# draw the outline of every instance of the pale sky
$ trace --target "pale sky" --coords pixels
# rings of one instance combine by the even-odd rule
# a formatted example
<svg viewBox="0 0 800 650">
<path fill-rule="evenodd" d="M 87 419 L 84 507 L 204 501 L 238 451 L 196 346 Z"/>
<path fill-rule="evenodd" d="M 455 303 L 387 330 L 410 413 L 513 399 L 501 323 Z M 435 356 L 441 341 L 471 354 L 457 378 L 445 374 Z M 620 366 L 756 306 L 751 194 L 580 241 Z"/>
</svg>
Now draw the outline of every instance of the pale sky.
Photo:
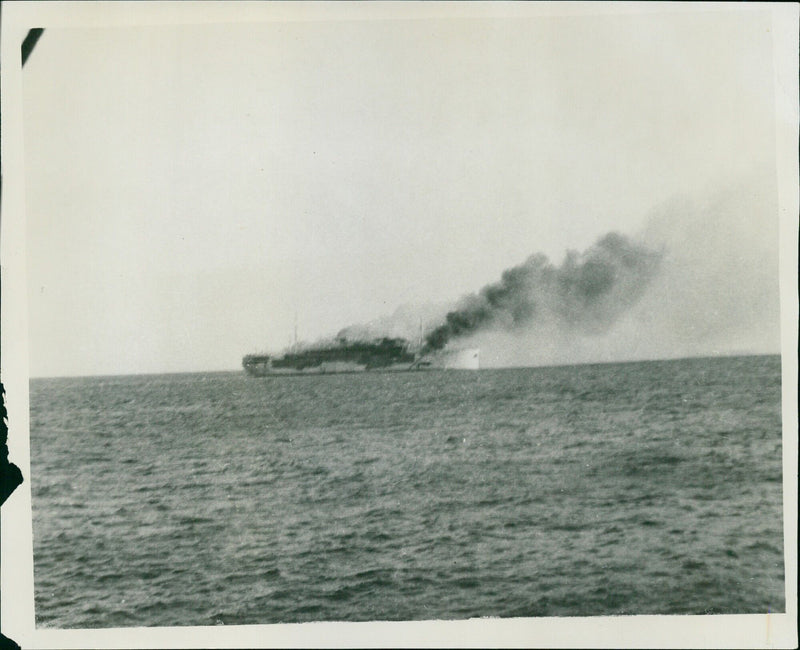
<svg viewBox="0 0 800 650">
<path fill-rule="evenodd" d="M 567 249 L 583 250 L 609 230 L 676 242 L 687 229 L 710 239 L 689 241 L 695 259 L 722 234 L 712 277 L 721 278 L 743 258 L 725 237 L 758 244 L 752 263 L 763 271 L 751 284 L 731 283 L 716 299 L 749 308 L 752 296 L 767 296 L 756 308 L 772 323 L 766 339 L 762 322 L 744 317 L 736 341 L 703 345 L 677 305 L 701 309 L 714 289 L 700 278 L 691 297 L 672 285 L 674 325 L 686 339 L 654 348 L 634 340 L 631 355 L 603 347 L 602 359 L 736 350 L 777 352 L 777 217 L 775 211 L 775 114 L 770 16 L 756 11 L 665 13 L 643 15 L 268 23 L 46 30 L 23 70 L 30 367 L 31 376 L 106 374 L 237 369 L 246 352 L 281 349 L 291 341 L 296 313 L 300 338 L 311 340 L 387 314 L 404 304 L 448 303 L 497 279 L 502 271 L 541 250 L 558 263 Z M 721 194 L 734 185 L 755 208 L 727 212 Z M 688 204 L 670 227 L 669 206 Z M 628 323 L 626 342 L 637 331 Z"/>
</svg>

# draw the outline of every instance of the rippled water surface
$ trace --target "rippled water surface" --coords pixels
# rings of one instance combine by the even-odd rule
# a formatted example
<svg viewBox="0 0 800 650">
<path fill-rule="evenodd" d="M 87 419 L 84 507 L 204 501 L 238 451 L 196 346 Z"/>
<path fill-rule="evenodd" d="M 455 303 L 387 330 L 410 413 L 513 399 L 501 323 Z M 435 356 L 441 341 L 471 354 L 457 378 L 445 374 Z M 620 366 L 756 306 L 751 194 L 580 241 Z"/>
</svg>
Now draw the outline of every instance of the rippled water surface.
<svg viewBox="0 0 800 650">
<path fill-rule="evenodd" d="M 31 437 L 36 615 L 40 627 L 79 627 L 237 624 L 326 620 L 399 620 L 568 615 L 746 613 L 784 611 L 781 481 L 780 357 L 745 357 L 527 369 L 253 378 L 236 373 L 31 380 Z"/>
</svg>

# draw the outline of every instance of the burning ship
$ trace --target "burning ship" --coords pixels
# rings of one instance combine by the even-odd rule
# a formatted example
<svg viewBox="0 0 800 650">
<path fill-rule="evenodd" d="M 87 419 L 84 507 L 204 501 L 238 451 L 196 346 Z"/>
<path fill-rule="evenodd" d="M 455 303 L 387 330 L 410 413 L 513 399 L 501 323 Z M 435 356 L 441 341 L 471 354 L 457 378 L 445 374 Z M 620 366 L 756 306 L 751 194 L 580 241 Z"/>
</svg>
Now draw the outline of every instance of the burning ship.
<svg viewBox="0 0 800 650">
<path fill-rule="evenodd" d="M 403 338 L 369 338 L 366 334 L 352 335 L 359 327 L 342 329 L 334 341 L 310 346 L 298 346 L 295 322 L 295 345 L 280 356 L 261 354 L 248 355 L 243 358 L 243 368 L 251 376 L 285 374 L 479 368 L 479 349 L 458 349 L 458 343 L 484 330 L 526 331 L 541 325 L 556 324 L 566 330 L 589 334 L 607 331 L 621 315 L 639 300 L 658 271 L 663 252 L 652 251 L 614 231 L 605 235 L 583 253 L 568 252 L 561 266 L 554 266 L 543 253 L 532 255 L 524 263 L 505 270 L 498 282 L 484 286 L 479 292 L 464 296 L 439 324 L 427 333 L 423 340 L 421 318 L 419 342 L 413 345 Z M 397 331 L 392 328 L 367 328 L 367 331 Z"/>
<path fill-rule="evenodd" d="M 404 371 L 446 369 L 479 369 L 479 350 L 475 349 L 427 353 L 423 350 L 415 351 L 409 341 L 401 338 L 382 338 L 365 341 L 340 337 L 331 345 L 310 346 L 298 349 L 297 346 L 279 356 L 263 354 L 248 354 L 242 360 L 243 368 L 248 375 L 256 377 L 275 375 L 317 374 L 374 371 Z"/>
</svg>

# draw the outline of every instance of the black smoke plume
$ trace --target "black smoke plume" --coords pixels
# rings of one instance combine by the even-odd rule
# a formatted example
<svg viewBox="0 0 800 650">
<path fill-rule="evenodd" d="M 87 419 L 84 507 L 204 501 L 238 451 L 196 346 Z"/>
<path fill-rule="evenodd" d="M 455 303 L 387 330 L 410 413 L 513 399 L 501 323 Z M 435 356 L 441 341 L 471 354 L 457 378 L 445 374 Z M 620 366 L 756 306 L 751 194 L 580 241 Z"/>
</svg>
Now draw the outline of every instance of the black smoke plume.
<svg viewBox="0 0 800 650">
<path fill-rule="evenodd" d="M 619 233 L 612 232 L 604 236 L 582 254 L 570 250 L 560 267 L 554 266 L 543 253 L 532 255 L 523 264 L 504 271 L 500 281 L 462 299 L 457 309 L 448 313 L 443 323 L 428 333 L 425 340 L 425 352 L 443 349 L 451 339 L 475 334 L 486 329 L 512 330 L 535 327 L 537 323 L 554 323 L 561 328 L 587 333 L 601 333 L 607 330 L 616 318 L 639 299 L 658 269 L 661 253 L 636 244 Z"/>
</svg>

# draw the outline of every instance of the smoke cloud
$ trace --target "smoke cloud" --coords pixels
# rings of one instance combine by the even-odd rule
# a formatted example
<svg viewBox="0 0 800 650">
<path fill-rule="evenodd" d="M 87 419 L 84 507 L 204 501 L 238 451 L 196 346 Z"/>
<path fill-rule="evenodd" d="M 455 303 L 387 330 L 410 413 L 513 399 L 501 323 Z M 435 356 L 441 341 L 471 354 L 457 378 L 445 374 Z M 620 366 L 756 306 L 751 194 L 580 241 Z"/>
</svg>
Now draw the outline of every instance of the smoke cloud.
<svg viewBox="0 0 800 650">
<path fill-rule="evenodd" d="M 503 273 L 498 281 L 451 304 L 405 305 L 380 319 L 342 329 L 336 337 L 369 340 L 384 336 L 407 338 L 420 353 L 431 353 L 462 344 L 481 348 L 481 366 L 494 367 L 554 365 L 738 354 L 773 354 L 780 351 L 780 313 L 778 251 L 778 210 L 774 171 L 758 169 L 749 174 L 690 194 L 675 196 L 652 210 L 643 221 L 641 230 L 629 237 L 611 231 L 582 253 L 568 251 L 562 263 L 553 265 L 544 254 L 537 254 Z"/>
<path fill-rule="evenodd" d="M 647 294 L 620 326 L 620 337 L 630 339 L 633 332 L 648 357 L 775 353 L 780 351 L 779 245 L 777 192 L 774 170 L 757 170 L 750 174 L 691 195 L 677 196 L 653 210 L 642 234 L 643 240 L 664 248 L 666 253 L 659 276 Z"/>
<path fill-rule="evenodd" d="M 469 345 L 481 348 L 481 365 L 487 367 L 532 366 L 747 354 L 779 354 L 781 333 L 778 253 L 779 245 L 777 191 L 774 170 L 757 168 L 744 175 L 698 189 L 694 192 L 674 196 L 649 212 L 634 240 L 661 254 L 656 273 L 630 307 L 620 311 L 605 331 L 591 331 L 585 318 L 569 326 L 561 319 L 538 319 L 530 326 L 511 329 L 484 329 L 470 337 Z"/>
<path fill-rule="evenodd" d="M 452 302 L 444 304 L 404 304 L 399 306 L 390 314 L 376 319 L 368 323 L 356 324 L 343 328 L 337 333 L 336 338 L 345 338 L 351 340 L 371 340 L 381 337 L 395 337 L 407 339 L 416 347 L 422 347 L 421 337 L 423 333 L 438 325 L 453 306 Z"/>
<path fill-rule="evenodd" d="M 619 233 L 611 232 L 602 237 L 590 248 L 581 254 L 570 250 L 559 268 L 552 264 L 543 253 L 532 255 L 524 263 L 504 271 L 500 281 L 462 299 L 456 309 L 446 315 L 445 322 L 428 333 L 425 340 L 425 351 L 441 350 L 453 339 L 470 336 L 486 330 L 502 331 L 531 330 L 539 326 L 584 334 L 599 334 L 605 332 L 619 316 L 638 301 L 658 271 L 662 253 L 635 243 Z"/>
</svg>

